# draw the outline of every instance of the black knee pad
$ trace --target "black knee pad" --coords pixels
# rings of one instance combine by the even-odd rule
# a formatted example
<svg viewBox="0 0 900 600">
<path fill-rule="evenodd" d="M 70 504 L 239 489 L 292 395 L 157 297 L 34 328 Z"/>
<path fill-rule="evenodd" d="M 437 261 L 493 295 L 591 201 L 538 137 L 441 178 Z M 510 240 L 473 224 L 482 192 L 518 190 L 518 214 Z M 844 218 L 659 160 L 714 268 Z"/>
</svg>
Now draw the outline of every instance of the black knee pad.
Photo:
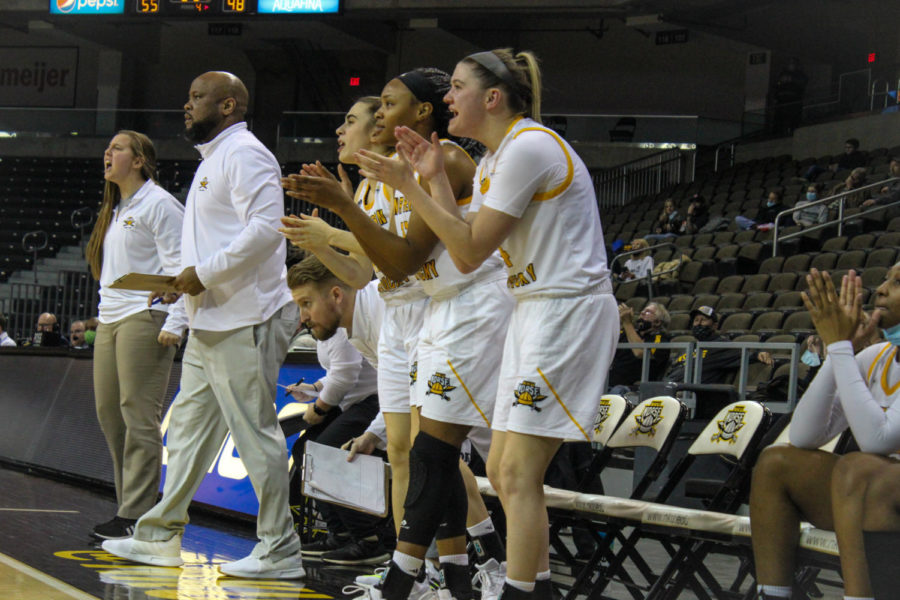
<svg viewBox="0 0 900 600">
<path fill-rule="evenodd" d="M 445 499 L 446 511 L 435 535 L 438 540 L 450 539 L 466 535 L 466 522 L 468 503 L 465 485 L 458 467 L 453 474 L 447 474 L 447 485 Z"/>
<path fill-rule="evenodd" d="M 459 476 L 458 459 L 459 449 L 430 435 L 420 432 L 417 436 L 410 451 L 409 470 L 409 484 L 404 506 L 405 512 L 398 539 L 402 541 L 424 546 L 428 546 L 445 516 L 449 476 L 455 471 Z"/>
</svg>

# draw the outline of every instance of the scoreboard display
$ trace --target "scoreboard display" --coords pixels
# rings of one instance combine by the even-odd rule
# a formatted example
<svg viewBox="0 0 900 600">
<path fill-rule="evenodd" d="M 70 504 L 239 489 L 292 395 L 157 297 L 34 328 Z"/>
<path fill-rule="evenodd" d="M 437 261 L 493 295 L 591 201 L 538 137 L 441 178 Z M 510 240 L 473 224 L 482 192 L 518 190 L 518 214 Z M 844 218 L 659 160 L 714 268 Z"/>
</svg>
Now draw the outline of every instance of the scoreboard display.
<svg viewBox="0 0 900 600">
<path fill-rule="evenodd" d="M 316 14 L 338 14 L 340 10 L 340 0 L 50 0 L 50 15 L 123 15 L 185 17 L 210 17 L 251 15 Z"/>
</svg>

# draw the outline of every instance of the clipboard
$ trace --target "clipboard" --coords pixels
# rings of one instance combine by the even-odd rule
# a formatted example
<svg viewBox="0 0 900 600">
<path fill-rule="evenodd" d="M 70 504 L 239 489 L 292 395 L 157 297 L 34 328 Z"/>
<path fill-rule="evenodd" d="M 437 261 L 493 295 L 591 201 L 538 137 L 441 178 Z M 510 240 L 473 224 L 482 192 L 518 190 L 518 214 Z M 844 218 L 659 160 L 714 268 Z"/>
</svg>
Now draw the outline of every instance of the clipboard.
<svg viewBox="0 0 900 600">
<path fill-rule="evenodd" d="M 152 274 L 130 273 L 120 277 L 110 284 L 108 288 L 115 289 L 155 292 L 175 293 L 176 291 L 172 284 L 176 280 L 174 276 Z"/>
<path fill-rule="evenodd" d="M 387 492 L 388 488 L 388 471 L 381 457 L 357 454 L 352 462 L 347 462 L 347 451 L 310 441 L 305 445 L 302 470 L 301 493 L 306 496 L 381 517 L 387 516 L 388 512 Z"/>
</svg>

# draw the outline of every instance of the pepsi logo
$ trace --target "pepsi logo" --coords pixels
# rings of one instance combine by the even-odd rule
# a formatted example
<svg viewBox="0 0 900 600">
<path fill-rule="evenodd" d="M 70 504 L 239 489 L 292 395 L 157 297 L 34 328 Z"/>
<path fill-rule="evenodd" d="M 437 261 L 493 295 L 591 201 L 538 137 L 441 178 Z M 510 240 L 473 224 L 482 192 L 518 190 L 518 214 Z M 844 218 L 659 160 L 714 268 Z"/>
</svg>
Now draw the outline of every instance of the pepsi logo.
<svg viewBox="0 0 900 600">
<path fill-rule="evenodd" d="M 76 6 L 76 0 L 56 0 L 56 4 L 57 8 L 60 12 L 67 13 L 72 11 Z"/>
</svg>

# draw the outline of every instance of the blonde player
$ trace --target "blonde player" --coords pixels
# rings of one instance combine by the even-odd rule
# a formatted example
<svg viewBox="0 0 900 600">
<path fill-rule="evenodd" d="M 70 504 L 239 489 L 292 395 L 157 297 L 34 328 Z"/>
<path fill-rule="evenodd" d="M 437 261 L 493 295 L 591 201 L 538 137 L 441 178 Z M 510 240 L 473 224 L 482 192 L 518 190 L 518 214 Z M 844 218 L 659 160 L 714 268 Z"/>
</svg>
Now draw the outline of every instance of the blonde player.
<svg viewBox="0 0 900 600">
<path fill-rule="evenodd" d="M 344 195 L 304 195 L 304 185 L 320 183 L 308 177 L 296 177 L 299 197 L 328 206 L 342 216 L 375 264 L 383 268 L 380 288 L 386 299 L 412 287 L 408 278 L 412 274 L 432 300 L 423 323 L 413 321 L 411 314 L 401 314 L 402 325 L 422 332 L 418 350 L 416 406 L 425 406 L 421 422 L 423 431 L 412 448 L 409 491 L 403 511 L 395 509 L 395 518 L 405 517 L 399 527 L 398 567 L 393 578 L 403 575 L 409 585 L 401 595 L 408 596 L 430 540 L 437 532 L 446 584 L 456 598 L 464 600 L 472 594 L 465 547 L 466 524 L 483 552 L 482 581 L 496 580 L 504 550 L 479 496 L 475 495 L 476 509 L 467 521 L 466 489 L 457 466 L 460 446 L 472 427 L 489 428 L 501 348 L 512 300 L 504 286 L 502 263 L 498 255 L 473 274 L 462 274 L 422 220 L 410 214 L 408 202 L 391 187 L 378 183 L 375 198 L 356 206 Z M 393 145 L 395 127 L 408 124 L 424 134 L 445 133 L 449 114 L 441 99 L 449 87 L 449 75 L 434 69 L 418 69 L 399 76 L 385 86 L 372 140 L 387 145 Z M 475 164 L 461 148 L 451 142 L 441 148 L 450 168 L 454 200 L 464 208 L 471 199 L 471 183 Z M 388 426 L 389 448 L 392 432 L 402 432 L 392 411 L 401 407 L 382 405 Z M 380 353 L 395 353 L 404 350 L 401 339 L 380 345 Z M 477 445 L 486 455 L 487 443 Z M 394 201 L 386 207 L 383 201 L 389 197 Z M 401 506 L 395 494 L 395 507 Z"/>
<path fill-rule="evenodd" d="M 508 572 L 501 596 L 512 599 L 535 597 L 550 598 L 548 551 L 548 524 L 542 486 L 544 472 L 563 439 L 588 440 L 615 346 L 618 322 L 594 192 L 586 167 L 563 139 L 539 124 L 540 74 L 533 54 L 498 50 L 470 55 L 457 65 L 446 100 L 453 115 L 448 128 L 453 135 L 475 138 L 489 149 L 477 170 L 472 205 L 465 220 L 455 210 L 435 135 L 430 143 L 410 130 L 397 131 L 400 153 L 430 185 L 430 197 L 400 161 L 364 154 L 371 162 L 360 162 L 367 177 L 383 177 L 382 170 L 407 173 L 398 188 L 444 244 L 461 270 L 474 270 L 499 249 L 508 271 L 507 283 L 517 301 L 506 337 L 493 423 L 494 432 L 487 473 L 499 494 L 507 516 Z"/>
</svg>

